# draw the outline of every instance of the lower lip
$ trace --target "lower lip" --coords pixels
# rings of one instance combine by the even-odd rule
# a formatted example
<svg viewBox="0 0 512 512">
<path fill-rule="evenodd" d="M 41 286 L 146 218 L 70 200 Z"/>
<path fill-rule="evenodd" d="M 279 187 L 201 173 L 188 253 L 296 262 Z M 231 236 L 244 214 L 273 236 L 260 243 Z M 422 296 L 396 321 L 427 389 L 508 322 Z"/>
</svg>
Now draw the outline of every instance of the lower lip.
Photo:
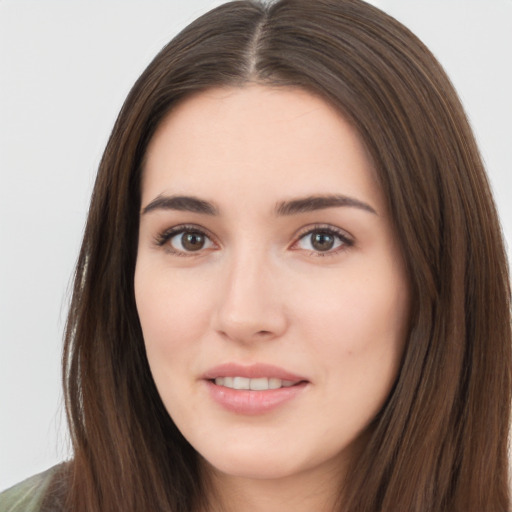
<svg viewBox="0 0 512 512">
<path fill-rule="evenodd" d="M 238 414 L 251 415 L 255 415 L 267 413 L 292 400 L 302 393 L 307 385 L 306 381 L 293 386 L 280 388 L 271 390 L 256 391 L 252 390 L 239 390 L 217 385 L 213 381 L 205 381 L 211 398 L 227 410 Z"/>
</svg>

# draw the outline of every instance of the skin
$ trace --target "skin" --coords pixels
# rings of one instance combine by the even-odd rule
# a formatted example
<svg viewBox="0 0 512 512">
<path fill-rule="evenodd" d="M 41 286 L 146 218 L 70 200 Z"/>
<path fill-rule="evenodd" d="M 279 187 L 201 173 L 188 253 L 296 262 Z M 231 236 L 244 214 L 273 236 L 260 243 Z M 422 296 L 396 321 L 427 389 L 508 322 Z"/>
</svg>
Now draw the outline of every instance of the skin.
<svg viewBox="0 0 512 512">
<path fill-rule="evenodd" d="M 410 296 L 404 264 L 371 161 L 355 130 L 327 102 L 299 89 L 250 86 L 207 90 L 182 102 L 163 121 L 149 145 L 143 176 L 139 243 L 135 279 L 136 301 L 152 375 L 166 408 L 180 430 L 204 459 L 203 469 L 212 490 L 224 510 L 266 511 L 332 510 L 345 469 L 362 448 L 370 424 L 385 402 L 397 377 L 404 345 Z M 212 399 L 201 376 L 212 367 L 225 362 L 274 364 L 307 379 L 307 383 L 293 399 L 266 413 L 249 415 L 228 411 Z M 299 198 L 334 194 L 347 196 L 368 205 L 333 206 L 286 215 L 276 215 L 276 204 Z M 172 195 L 193 196 L 212 203 L 218 211 L 216 215 L 165 208 L 154 199 Z M 184 223 L 206 232 L 203 247 L 186 252 L 181 233 L 163 242 L 162 233 Z M 318 250 L 318 227 L 336 229 L 342 236 L 332 235 L 333 248 Z"/>
</svg>

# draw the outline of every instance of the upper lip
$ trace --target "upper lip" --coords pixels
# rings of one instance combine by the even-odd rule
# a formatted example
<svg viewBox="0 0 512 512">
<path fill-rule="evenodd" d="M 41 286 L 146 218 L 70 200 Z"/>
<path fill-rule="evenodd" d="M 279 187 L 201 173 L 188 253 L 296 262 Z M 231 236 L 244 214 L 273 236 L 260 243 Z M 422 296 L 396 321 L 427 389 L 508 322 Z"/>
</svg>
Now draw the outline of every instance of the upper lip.
<svg viewBox="0 0 512 512">
<path fill-rule="evenodd" d="M 202 378 L 206 380 L 213 380 L 218 377 L 233 377 L 258 378 L 267 377 L 296 382 L 307 381 L 305 377 L 292 373 L 280 367 L 269 364 L 259 363 L 246 365 L 235 363 L 225 363 L 216 366 L 205 372 Z"/>
</svg>

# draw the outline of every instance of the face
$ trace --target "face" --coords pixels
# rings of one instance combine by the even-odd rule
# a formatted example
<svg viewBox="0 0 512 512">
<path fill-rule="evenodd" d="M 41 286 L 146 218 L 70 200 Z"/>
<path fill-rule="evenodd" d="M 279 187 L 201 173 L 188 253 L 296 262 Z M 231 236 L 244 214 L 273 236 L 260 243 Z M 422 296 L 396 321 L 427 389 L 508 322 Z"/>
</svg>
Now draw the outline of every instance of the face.
<svg viewBox="0 0 512 512">
<path fill-rule="evenodd" d="M 400 251 L 370 159 L 353 128 L 326 102 L 300 89 L 253 86 L 209 90 L 184 101 L 163 121 L 149 145 L 143 176 L 139 243 L 135 277 L 136 300 L 151 372 L 166 409 L 183 434 L 216 474 L 258 479 L 288 477 L 305 472 L 323 474 L 344 466 L 354 454 L 366 430 L 382 407 L 396 379 L 403 349 L 408 312 L 408 286 Z"/>
</svg>

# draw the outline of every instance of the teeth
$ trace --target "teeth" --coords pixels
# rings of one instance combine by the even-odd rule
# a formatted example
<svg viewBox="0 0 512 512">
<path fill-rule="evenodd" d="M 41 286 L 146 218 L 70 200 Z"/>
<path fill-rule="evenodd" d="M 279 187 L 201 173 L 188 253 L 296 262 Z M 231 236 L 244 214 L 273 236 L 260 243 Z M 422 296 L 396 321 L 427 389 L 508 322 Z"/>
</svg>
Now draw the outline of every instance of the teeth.
<svg viewBox="0 0 512 512">
<path fill-rule="evenodd" d="M 250 380 L 249 378 L 239 377 L 234 377 L 233 380 L 233 387 L 234 389 L 245 390 L 250 389 Z"/>
<path fill-rule="evenodd" d="M 276 378 L 255 378 L 251 379 L 243 377 L 217 377 L 215 380 L 215 384 L 237 390 L 255 390 L 259 391 L 273 389 L 277 389 L 283 387 L 290 387 L 297 383 L 293 381 L 283 380 Z"/>
<path fill-rule="evenodd" d="M 277 389 L 281 387 L 282 383 L 281 379 L 275 378 L 269 378 L 268 381 L 268 388 L 271 389 Z"/>
</svg>

